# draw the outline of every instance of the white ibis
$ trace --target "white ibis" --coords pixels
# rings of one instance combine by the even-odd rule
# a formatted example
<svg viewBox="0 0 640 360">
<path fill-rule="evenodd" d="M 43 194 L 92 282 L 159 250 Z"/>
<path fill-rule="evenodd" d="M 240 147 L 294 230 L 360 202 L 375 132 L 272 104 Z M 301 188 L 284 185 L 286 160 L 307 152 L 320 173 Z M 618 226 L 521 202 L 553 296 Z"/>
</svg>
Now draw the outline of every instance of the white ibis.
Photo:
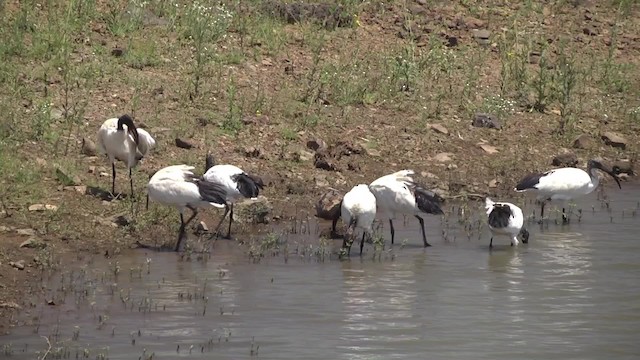
<svg viewBox="0 0 640 360">
<path fill-rule="evenodd" d="M 220 185 L 224 191 L 225 195 L 225 211 L 222 218 L 216 228 L 215 232 L 218 232 L 226 217 L 230 212 L 230 217 L 228 230 L 226 238 L 230 238 L 231 229 L 231 225 L 233 221 L 233 207 L 234 203 L 243 198 L 257 199 L 259 192 L 264 186 L 262 179 L 256 176 L 250 175 L 246 173 L 241 169 L 236 166 L 227 164 L 215 165 L 214 158 L 209 152 L 206 157 L 206 171 L 203 177 L 206 181 Z"/>
<path fill-rule="evenodd" d="M 524 218 L 522 210 L 517 206 L 511 203 L 505 202 L 493 202 L 488 196 L 485 200 L 485 205 L 487 216 L 487 221 L 492 234 L 489 247 L 492 247 L 493 238 L 496 236 L 508 236 L 511 240 L 511 246 L 517 245 L 519 244 L 518 235 L 522 235 L 522 243 L 528 243 L 529 238 L 529 234 L 524 226 Z"/>
<path fill-rule="evenodd" d="M 373 230 L 372 226 L 376 215 L 376 198 L 371 192 L 367 184 L 360 184 L 352 188 L 344 197 L 341 203 L 341 217 L 348 226 L 347 230 L 344 236 L 343 244 L 343 248 L 348 250 L 349 255 L 353 240 L 353 236 L 356 228 L 360 228 L 363 232 L 360 244 L 360 254 L 362 255 L 365 238 L 367 236 L 371 239 Z"/>
<path fill-rule="evenodd" d="M 587 162 L 587 171 L 572 167 L 553 169 L 543 173 L 533 173 L 526 176 L 516 185 L 515 191 L 520 192 L 531 192 L 535 193 L 538 201 L 541 201 L 541 218 L 544 218 L 544 209 L 546 201 L 556 201 L 565 202 L 588 194 L 594 191 L 598 186 L 600 180 L 596 170 L 600 170 L 610 175 L 621 189 L 620 181 L 617 176 L 600 162 L 592 159 Z M 568 220 L 564 206 L 562 212 L 563 222 L 567 224 Z"/>
<path fill-rule="evenodd" d="M 147 190 L 148 198 L 159 203 L 177 208 L 180 213 L 181 224 L 175 251 L 179 251 L 182 240 L 185 234 L 185 227 L 194 219 L 198 212 L 198 208 L 207 208 L 212 207 L 221 208 L 225 207 L 225 189 L 221 185 L 207 181 L 201 177 L 194 175 L 193 171 L 196 167 L 185 165 L 173 165 L 162 169 L 156 172 L 151 178 L 147 186 Z M 192 215 L 185 222 L 184 217 L 184 213 L 187 208 L 192 211 Z"/>
<path fill-rule="evenodd" d="M 136 128 L 132 118 L 126 114 L 116 118 L 112 118 L 105 120 L 97 133 L 97 146 L 99 151 L 107 156 L 112 166 L 112 195 L 115 195 L 115 182 L 116 176 L 115 161 L 119 160 L 126 163 L 129 173 L 131 192 L 133 198 L 133 189 L 132 170 L 138 163 L 156 144 L 155 140 L 148 132 L 141 128 Z"/>
<path fill-rule="evenodd" d="M 432 191 L 426 190 L 423 186 L 413 181 L 414 170 L 401 170 L 401 171 L 378 178 L 369 185 L 370 191 L 375 195 L 379 212 L 381 213 L 384 218 L 389 218 L 392 245 L 394 242 L 395 231 L 393 225 L 393 219 L 398 214 L 403 214 L 414 215 L 420 223 L 421 227 L 424 246 L 432 246 L 427 242 L 424 225 L 424 219 L 420 216 L 423 214 L 443 214 L 440 205 L 444 200 Z"/>
</svg>

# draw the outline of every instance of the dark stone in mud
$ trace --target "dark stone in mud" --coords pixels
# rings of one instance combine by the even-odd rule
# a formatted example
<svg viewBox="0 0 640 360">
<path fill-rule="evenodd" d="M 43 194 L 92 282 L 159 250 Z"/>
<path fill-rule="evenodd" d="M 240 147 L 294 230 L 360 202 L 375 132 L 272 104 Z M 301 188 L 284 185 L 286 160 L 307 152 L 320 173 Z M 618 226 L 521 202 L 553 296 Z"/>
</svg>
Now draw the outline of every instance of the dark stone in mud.
<svg viewBox="0 0 640 360">
<path fill-rule="evenodd" d="M 327 220 L 336 220 L 340 218 L 341 214 L 341 203 L 344 196 L 338 190 L 334 189 L 331 189 L 322 195 L 316 204 L 316 217 Z"/>
<path fill-rule="evenodd" d="M 243 149 L 244 156 L 250 158 L 261 158 L 262 156 L 262 152 L 259 148 L 252 146 L 248 146 Z"/>
<path fill-rule="evenodd" d="M 234 222 L 249 224 L 268 224 L 270 220 L 269 216 L 273 210 L 273 207 L 266 197 L 260 195 L 256 200 L 246 199 L 234 205 Z"/>
<path fill-rule="evenodd" d="M 575 167 L 578 163 L 577 155 L 571 152 L 566 152 L 555 156 L 552 160 L 552 166 L 567 167 Z"/>
<path fill-rule="evenodd" d="M 82 141 L 81 153 L 84 155 L 89 156 L 96 156 L 97 152 L 95 143 L 91 140 L 87 138 L 83 138 Z"/>
<path fill-rule="evenodd" d="M 125 49 L 118 47 L 114 48 L 113 48 L 111 52 L 111 55 L 115 57 L 120 57 L 124 55 L 125 51 Z"/>
<path fill-rule="evenodd" d="M 334 162 L 329 159 L 328 158 L 326 154 L 322 153 L 316 153 L 314 158 L 314 166 L 319 169 L 330 171 L 338 171 L 338 168 Z"/>
<path fill-rule="evenodd" d="M 605 144 L 606 144 L 616 148 L 626 149 L 627 140 L 619 134 L 614 132 L 606 132 L 601 136 Z"/>
<path fill-rule="evenodd" d="M 211 123 L 211 122 L 208 118 L 202 117 L 198 117 L 197 116 L 196 121 L 200 126 L 204 127 Z"/>
<path fill-rule="evenodd" d="M 287 190 L 287 194 L 296 195 L 301 195 L 307 193 L 306 188 L 302 183 L 292 182 L 288 182 L 286 186 Z"/>
<path fill-rule="evenodd" d="M 195 146 L 193 144 L 185 140 L 179 138 L 175 138 L 175 145 L 180 148 L 187 149 L 191 149 Z"/>
<path fill-rule="evenodd" d="M 499 129 L 502 127 L 498 119 L 495 115 L 487 113 L 476 113 L 472 121 L 472 125 L 475 127 L 481 127 Z"/>
<path fill-rule="evenodd" d="M 352 162 L 354 161 L 347 163 L 347 169 L 351 171 L 355 171 L 357 172 L 361 171 L 361 167 L 360 166 L 357 162 Z"/>
<path fill-rule="evenodd" d="M 319 138 L 314 138 L 314 139 L 307 141 L 306 147 L 314 151 L 324 151 L 327 149 L 327 145 L 325 141 Z"/>
<path fill-rule="evenodd" d="M 635 175 L 635 173 L 633 169 L 633 164 L 631 161 L 627 160 L 618 160 L 612 163 L 611 167 L 612 171 L 616 174 L 622 174 Z"/>
<path fill-rule="evenodd" d="M 358 144 L 355 144 L 349 141 L 339 141 L 330 146 L 328 150 L 329 155 L 335 159 L 340 160 L 344 156 L 359 155 L 366 154 L 365 148 Z"/>
<path fill-rule="evenodd" d="M 453 47 L 457 46 L 459 42 L 458 43 L 458 38 L 455 36 L 447 36 L 447 44 L 445 44 L 449 47 Z"/>
<path fill-rule="evenodd" d="M 324 3 L 311 3 L 297 2 L 287 3 L 275 0 L 265 1 L 262 6 L 263 11 L 269 15 L 283 20 L 290 24 L 308 21 L 319 23 L 327 29 L 334 29 L 338 27 L 348 27 L 352 26 L 354 18 L 352 13 L 351 15 L 344 6 Z"/>
<path fill-rule="evenodd" d="M 582 134 L 575 138 L 573 142 L 573 147 L 579 149 L 587 149 L 592 146 L 593 142 L 592 137 L 587 134 Z"/>
</svg>

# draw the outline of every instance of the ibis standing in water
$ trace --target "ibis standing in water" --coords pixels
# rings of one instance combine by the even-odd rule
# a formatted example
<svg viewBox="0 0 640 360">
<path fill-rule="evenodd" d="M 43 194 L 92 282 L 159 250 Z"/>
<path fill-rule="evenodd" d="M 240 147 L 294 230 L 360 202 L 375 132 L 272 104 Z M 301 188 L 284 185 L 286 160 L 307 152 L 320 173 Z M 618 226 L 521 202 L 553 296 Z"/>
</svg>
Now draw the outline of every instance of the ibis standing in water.
<svg viewBox="0 0 640 360">
<path fill-rule="evenodd" d="M 620 181 L 615 173 L 605 167 L 601 162 L 592 159 L 588 161 L 586 171 L 572 167 L 553 169 L 543 173 L 533 173 L 526 176 L 516 185 L 515 191 L 520 192 L 532 192 L 536 194 L 537 200 L 541 202 L 541 220 L 544 216 L 544 209 L 546 201 L 559 201 L 563 203 L 588 194 L 592 192 L 598 187 L 600 179 L 597 170 L 601 170 L 611 176 L 621 189 Z M 569 222 L 563 206 L 562 211 L 563 224 Z"/>
<path fill-rule="evenodd" d="M 421 215 L 426 214 L 433 214 L 435 215 L 444 214 L 440 206 L 443 201 L 443 199 L 432 191 L 427 190 L 422 186 L 414 181 L 412 177 L 415 173 L 411 170 L 402 170 L 397 172 L 378 178 L 369 185 L 369 189 L 374 195 L 376 199 L 378 210 L 382 214 L 381 216 L 389 219 L 391 235 L 391 243 L 394 243 L 395 232 L 393 224 L 393 220 L 397 214 L 403 214 L 414 215 L 418 220 L 421 226 L 424 247 L 431 246 L 427 241 L 425 231 L 424 220 Z"/>
<path fill-rule="evenodd" d="M 341 205 L 341 217 L 348 226 L 347 230 L 344 236 L 343 245 L 343 249 L 347 249 L 349 256 L 354 237 L 355 228 L 360 228 L 363 232 L 360 244 L 360 254 L 362 255 L 365 238 L 367 236 L 371 239 L 373 230 L 372 226 L 376 215 L 376 198 L 369 189 L 369 185 L 361 184 L 352 188 L 343 198 Z"/>
<path fill-rule="evenodd" d="M 511 246 L 518 245 L 519 243 L 518 236 L 521 235 L 523 243 L 528 243 L 529 238 L 529 234 L 524 225 L 524 218 L 522 210 L 517 206 L 511 203 L 505 202 L 494 202 L 488 196 L 485 200 L 485 204 L 486 212 L 488 217 L 487 221 L 492 234 L 489 247 L 492 247 L 493 238 L 496 236 L 508 236 L 511 240 Z"/>
<path fill-rule="evenodd" d="M 106 120 L 97 132 L 97 146 L 99 151 L 107 156 L 112 166 L 112 195 L 115 195 L 115 181 L 116 177 L 115 162 L 119 160 L 126 163 L 129 173 L 131 192 L 133 198 L 133 189 L 132 170 L 138 163 L 156 144 L 155 140 L 148 132 L 141 128 L 137 128 L 129 115 L 125 114 L 117 118 L 111 118 Z"/>
<path fill-rule="evenodd" d="M 231 230 L 231 225 L 233 221 L 233 207 L 234 203 L 243 198 L 257 199 L 259 192 L 264 186 L 262 179 L 256 176 L 250 175 L 246 173 L 241 169 L 236 166 L 227 164 L 215 165 L 214 158 L 209 152 L 206 157 L 206 171 L 203 177 L 206 181 L 220 185 L 224 189 L 225 197 L 225 211 L 222 218 L 216 227 L 215 233 L 217 234 L 226 217 L 230 212 L 230 217 L 228 230 L 226 238 L 230 238 Z"/>
<path fill-rule="evenodd" d="M 198 208 L 207 208 L 212 207 L 221 208 L 225 207 L 225 199 L 226 195 L 224 187 L 221 185 L 207 181 L 201 177 L 194 175 L 193 171 L 195 167 L 186 165 L 173 165 L 162 169 L 156 172 L 151 178 L 147 186 L 147 190 L 148 198 L 159 203 L 177 208 L 179 210 L 181 223 L 177 242 L 175 247 L 175 251 L 179 251 L 185 232 L 186 227 L 196 216 L 198 212 Z M 185 222 L 184 217 L 184 213 L 187 208 L 192 211 L 192 215 Z"/>
</svg>

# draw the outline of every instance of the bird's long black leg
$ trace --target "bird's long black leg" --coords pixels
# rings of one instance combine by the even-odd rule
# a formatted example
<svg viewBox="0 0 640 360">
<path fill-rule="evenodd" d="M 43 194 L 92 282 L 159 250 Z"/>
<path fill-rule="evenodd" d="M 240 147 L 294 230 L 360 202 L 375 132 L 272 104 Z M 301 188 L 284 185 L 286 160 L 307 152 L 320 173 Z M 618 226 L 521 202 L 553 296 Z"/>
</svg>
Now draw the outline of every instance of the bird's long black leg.
<svg viewBox="0 0 640 360">
<path fill-rule="evenodd" d="M 229 206 L 225 204 L 225 211 L 223 215 L 223 216 L 218 224 L 215 229 L 214 234 L 218 234 L 219 231 L 229 211 Z"/>
<path fill-rule="evenodd" d="M 134 195 L 133 186 L 132 174 L 132 170 L 130 167 L 129 169 L 130 186 L 131 196 L 132 200 Z"/>
<path fill-rule="evenodd" d="M 491 237 L 490 243 L 489 247 L 492 248 L 492 245 L 493 237 Z"/>
<path fill-rule="evenodd" d="M 395 232 L 392 219 L 389 219 L 390 226 L 391 238 L 391 244 L 395 244 L 394 243 Z"/>
<path fill-rule="evenodd" d="M 565 212 L 565 208 L 563 206 L 562 210 L 562 214 L 563 224 L 567 224 L 569 222 L 568 219 L 568 218 Z"/>
<path fill-rule="evenodd" d="M 336 237 L 336 228 L 338 220 L 337 218 L 332 221 L 332 226 L 331 235 L 332 237 Z"/>
<path fill-rule="evenodd" d="M 231 227 L 233 220 L 233 209 L 234 205 L 232 204 L 228 207 L 230 207 L 230 218 L 228 228 L 227 238 L 230 239 L 231 237 L 230 232 L 231 234 Z"/>
<path fill-rule="evenodd" d="M 112 196 L 115 197 L 115 182 L 116 176 L 115 163 L 112 163 Z"/>
<path fill-rule="evenodd" d="M 543 201 L 541 205 L 541 221 L 544 217 L 544 214 L 545 202 Z"/>
<path fill-rule="evenodd" d="M 361 238 L 360 247 L 360 255 L 362 255 L 366 232 L 363 231 L 362 240 Z"/>
<path fill-rule="evenodd" d="M 423 218 L 417 215 L 414 216 L 419 220 L 421 227 L 423 240 L 424 246 L 425 247 L 431 246 L 427 241 L 425 231 L 424 221 Z"/>
<path fill-rule="evenodd" d="M 178 239 L 175 250 L 176 252 L 179 251 L 182 240 L 184 238 L 186 227 L 197 215 L 197 209 L 189 206 L 186 206 L 193 212 L 191 216 L 190 216 L 185 223 L 183 216 L 183 215 L 184 214 L 180 213 L 181 225 Z"/>
</svg>

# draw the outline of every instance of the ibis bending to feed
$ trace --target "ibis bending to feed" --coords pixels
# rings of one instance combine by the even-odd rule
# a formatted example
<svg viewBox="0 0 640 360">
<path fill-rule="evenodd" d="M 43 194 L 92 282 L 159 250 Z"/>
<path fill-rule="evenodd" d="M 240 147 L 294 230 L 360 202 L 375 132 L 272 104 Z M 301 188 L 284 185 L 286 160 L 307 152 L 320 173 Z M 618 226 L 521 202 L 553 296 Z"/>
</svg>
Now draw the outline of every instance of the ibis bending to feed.
<svg viewBox="0 0 640 360">
<path fill-rule="evenodd" d="M 129 173 L 131 192 L 133 198 L 133 189 L 132 170 L 138 163 L 156 144 L 155 140 L 148 132 L 141 128 L 136 127 L 131 117 L 125 114 L 117 118 L 111 118 L 104 121 L 97 134 L 97 146 L 99 151 L 107 156 L 112 166 L 112 195 L 115 195 L 115 180 L 116 176 L 115 161 L 119 160 L 126 163 Z"/>
<path fill-rule="evenodd" d="M 522 192 L 534 192 L 537 196 L 537 200 L 541 202 L 541 218 L 544 218 L 544 209 L 546 201 L 560 201 L 565 202 L 590 193 L 598 187 L 600 181 L 596 170 L 600 170 L 610 175 L 621 189 L 620 181 L 615 173 L 605 167 L 601 162 L 592 159 L 587 162 L 587 171 L 572 167 L 553 169 L 543 173 L 534 173 L 526 176 L 515 186 L 515 191 Z M 563 222 L 567 224 L 568 220 L 564 206 L 562 212 Z"/>
<path fill-rule="evenodd" d="M 415 173 L 413 170 L 402 170 L 397 172 L 378 178 L 369 185 L 369 189 L 375 196 L 378 208 L 383 217 L 389 219 L 391 235 L 391 242 L 393 245 L 395 232 L 393 225 L 393 218 L 398 214 L 403 214 L 414 215 L 419 221 L 421 226 L 423 242 L 425 247 L 430 246 L 426 238 L 424 220 L 421 216 L 423 214 L 444 214 L 440 206 L 443 201 L 443 199 L 432 191 L 427 190 L 422 186 L 414 181 L 412 177 Z"/>
<path fill-rule="evenodd" d="M 360 253 L 362 255 L 365 238 L 367 235 L 370 239 L 372 235 L 372 227 L 376 214 L 376 198 L 371 192 L 367 184 L 361 184 L 352 188 L 344 197 L 341 204 L 341 217 L 348 226 L 347 230 L 344 236 L 343 244 L 343 248 L 348 250 L 349 255 L 353 239 L 354 233 L 356 228 L 360 228 L 363 232 L 360 244 Z"/>
<path fill-rule="evenodd" d="M 246 173 L 241 169 L 236 166 L 226 164 L 218 165 L 214 165 L 214 160 L 212 154 L 207 154 L 206 159 L 206 171 L 203 177 L 206 181 L 219 185 L 224 191 L 224 205 L 225 211 L 222 218 L 216 227 L 215 233 L 217 234 L 226 217 L 230 212 L 229 228 L 228 226 L 227 238 L 230 238 L 231 230 L 231 225 L 233 221 L 233 207 L 234 203 L 243 198 L 257 199 L 259 192 L 264 186 L 262 179 L 256 176 L 250 175 Z"/>
<path fill-rule="evenodd" d="M 524 226 L 524 218 L 522 210 L 517 206 L 511 203 L 505 202 L 493 202 L 488 196 L 485 200 L 485 206 L 488 218 L 488 224 L 492 234 L 489 247 L 492 247 L 493 237 L 501 235 L 510 237 L 511 241 L 511 246 L 519 244 L 518 235 L 522 235 L 522 243 L 528 243 L 529 234 Z"/>
<path fill-rule="evenodd" d="M 196 216 L 199 208 L 203 208 L 214 207 L 221 208 L 225 207 L 225 190 L 222 185 L 207 181 L 201 177 L 194 175 L 193 171 L 196 167 L 185 165 L 173 165 L 162 169 L 156 172 L 151 178 L 147 186 L 147 191 L 149 199 L 165 205 L 172 206 L 178 209 L 180 213 L 181 224 L 175 251 L 179 251 L 182 240 L 185 234 L 185 228 Z M 192 211 L 192 215 L 185 222 L 184 215 L 186 207 Z"/>
</svg>

